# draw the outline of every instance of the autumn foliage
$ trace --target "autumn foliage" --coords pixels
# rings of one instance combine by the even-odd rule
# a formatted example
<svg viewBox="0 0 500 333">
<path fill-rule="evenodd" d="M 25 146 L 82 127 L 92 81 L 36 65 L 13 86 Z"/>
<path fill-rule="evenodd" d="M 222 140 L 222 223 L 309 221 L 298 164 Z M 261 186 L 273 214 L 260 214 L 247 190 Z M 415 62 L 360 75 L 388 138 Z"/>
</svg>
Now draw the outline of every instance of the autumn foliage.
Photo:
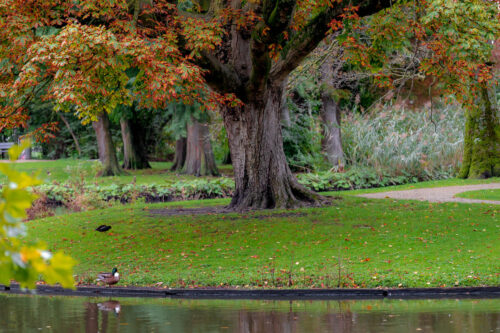
<svg viewBox="0 0 500 333">
<path fill-rule="evenodd" d="M 85 122 L 93 121 L 101 112 L 110 112 L 119 104 L 129 105 L 135 101 L 144 107 L 155 108 L 165 107 L 167 102 L 178 101 L 186 103 L 198 102 L 208 107 L 224 98 L 206 89 L 200 67 L 192 61 L 204 50 L 212 50 L 220 43 L 221 31 L 217 22 L 180 17 L 175 6 L 165 1 L 157 1 L 153 7 L 143 3 L 140 17 L 126 1 L 81 1 L 77 3 L 65 1 L 21 1 L 4 1 L 0 6 L 0 38 L 3 42 L 0 47 L 0 56 L 3 60 L 0 70 L 1 85 L 0 94 L 4 106 L 0 111 L 1 129 L 27 125 L 27 108 L 34 97 L 52 101 L 56 110 L 75 112 Z"/>
</svg>

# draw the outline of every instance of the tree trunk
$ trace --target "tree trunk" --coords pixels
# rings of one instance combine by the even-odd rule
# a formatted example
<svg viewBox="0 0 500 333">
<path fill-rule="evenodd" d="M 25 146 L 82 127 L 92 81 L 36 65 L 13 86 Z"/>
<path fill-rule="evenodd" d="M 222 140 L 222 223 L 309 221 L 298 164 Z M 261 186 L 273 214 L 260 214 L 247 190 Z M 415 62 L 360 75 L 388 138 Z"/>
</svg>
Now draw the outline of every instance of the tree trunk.
<svg viewBox="0 0 500 333">
<path fill-rule="evenodd" d="M 333 84 L 334 74 L 333 56 L 327 55 L 319 69 L 319 74 L 321 82 L 321 94 L 322 106 L 320 114 L 323 124 L 322 128 L 323 136 L 321 144 L 322 144 L 322 149 L 329 163 L 333 166 L 344 166 L 344 156 L 341 139 L 341 118 L 340 109 L 334 99 L 334 88 Z"/>
<path fill-rule="evenodd" d="M 463 178 L 486 178 L 500 176 L 500 117 L 498 107 L 492 104 L 493 97 L 491 98 L 487 87 L 482 87 L 478 102 L 475 107 L 466 110 L 466 122 L 464 140 L 464 153 L 462 166 L 459 177 Z"/>
<path fill-rule="evenodd" d="M 300 185 L 287 164 L 283 148 L 281 125 L 281 113 L 282 85 L 277 86 L 267 86 L 262 97 L 248 102 L 242 107 L 224 110 L 223 116 L 228 135 L 236 185 L 235 193 L 229 207 L 236 209 L 257 208 L 291 208 L 309 205 L 318 205 L 326 202 L 325 198 Z"/>
<path fill-rule="evenodd" d="M 219 174 L 215 161 L 210 141 L 209 129 L 207 124 L 202 124 L 192 118 L 190 123 L 187 127 L 187 145 L 186 158 L 182 172 L 197 176 L 218 176 Z"/>
<path fill-rule="evenodd" d="M 340 109 L 337 104 L 329 94 L 322 94 L 322 106 L 320 114 L 323 123 L 322 125 L 323 137 L 321 142 L 323 151 L 329 163 L 333 166 L 344 166 L 344 156 L 341 139 L 341 116 Z"/>
<path fill-rule="evenodd" d="M 72 129 L 69 123 L 65 117 L 59 112 L 57 112 L 57 113 L 61 119 L 62 119 L 66 126 L 69 132 L 72 137 L 76 147 L 79 157 L 81 157 L 82 153 L 79 143 L 78 139 Z"/>
<path fill-rule="evenodd" d="M 124 159 L 122 167 L 125 169 L 130 169 L 134 170 L 151 168 L 147 158 L 147 155 L 145 151 L 144 134 L 140 125 L 135 121 L 122 117 L 120 121 L 122 137 L 124 149 Z"/>
<path fill-rule="evenodd" d="M 173 171 L 181 171 L 185 163 L 186 159 L 186 157 L 187 141 L 185 137 L 182 137 L 176 141 L 176 146 L 174 159 L 173 164 L 170 170 Z"/>
<path fill-rule="evenodd" d="M 102 164 L 102 169 L 99 175 L 102 176 L 110 176 L 119 175 L 123 173 L 123 172 L 119 165 L 117 160 L 115 146 L 112 140 L 111 134 L 109 126 L 109 120 L 108 116 L 105 111 L 103 114 L 99 116 L 97 121 L 92 124 L 96 134 L 98 146 L 99 158 Z"/>
</svg>

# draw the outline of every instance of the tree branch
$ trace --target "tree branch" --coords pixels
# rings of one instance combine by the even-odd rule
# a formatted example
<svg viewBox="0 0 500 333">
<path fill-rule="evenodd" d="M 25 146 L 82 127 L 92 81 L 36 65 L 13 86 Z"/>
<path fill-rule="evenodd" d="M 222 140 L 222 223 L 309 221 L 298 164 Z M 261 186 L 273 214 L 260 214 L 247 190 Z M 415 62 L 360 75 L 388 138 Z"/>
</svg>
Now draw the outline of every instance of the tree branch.
<svg viewBox="0 0 500 333">
<path fill-rule="evenodd" d="M 213 55 L 203 52 L 202 53 L 202 58 L 196 62 L 199 65 L 203 68 L 208 70 L 208 72 L 205 76 L 207 83 L 216 90 L 221 93 L 234 93 L 241 98 L 245 95 L 241 80 L 235 71 L 229 66 L 221 62 Z"/>
<path fill-rule="evenodd" d="M 282 53 L 282 58 L 273 64 L 270 74 L 271 78 L 281 81 L 294 69 L 298 66 L 307 55 L 314 50 L 319 43 L 325 38 L 329 28 L 328 24 L 335 18 L 341 19 L 338 17 L 343 13 L 343 9 L 349 5 L 360 6 L 358 13 L 359 17 L 371 15 L 381 10 L 391 6 L 391 0 L 361 0 L 353 1 L 346 0 L 334 7 L 330 7 L 320 13 L 315 17 L 304 27 L 297 33 L 292 36 L 289 42 L 285 44 Z"/>
</svg>

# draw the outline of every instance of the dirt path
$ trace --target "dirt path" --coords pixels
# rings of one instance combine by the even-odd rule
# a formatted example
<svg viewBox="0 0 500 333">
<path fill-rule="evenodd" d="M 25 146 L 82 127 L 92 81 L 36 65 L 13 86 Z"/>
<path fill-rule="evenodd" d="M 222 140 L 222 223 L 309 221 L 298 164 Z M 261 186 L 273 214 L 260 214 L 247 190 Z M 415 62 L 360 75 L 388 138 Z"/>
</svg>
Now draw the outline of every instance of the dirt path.
<svg viewBox="0 0 500 333">
<path fill-rule="evenodd" d="M 374 193 L 358 195 L 361 197 L 370 198 L 389 198 L 409 200 L 416 200 L 434 202 L 450 202 L 473 203 L 479 203 L 496 204 L 500 205 L 500 201 L 470 199 L 454 197 L 456 194 L 469 191 L 493 189 L 500 189 L 500 183 L 492 183 L 488 184 L 483 184 L 471 185 L 428 188 L 409 190 Z"/>
</svg>

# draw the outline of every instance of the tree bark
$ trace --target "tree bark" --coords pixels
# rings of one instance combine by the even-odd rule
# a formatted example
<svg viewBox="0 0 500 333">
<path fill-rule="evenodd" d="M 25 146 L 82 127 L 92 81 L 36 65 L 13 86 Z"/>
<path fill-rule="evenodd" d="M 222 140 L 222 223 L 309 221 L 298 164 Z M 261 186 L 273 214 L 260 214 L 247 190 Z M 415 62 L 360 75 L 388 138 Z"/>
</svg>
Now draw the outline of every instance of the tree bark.
<svg viewBox="0 0 500 333">
<path fill-rule="evenodd" d="M 99 154 L 99 159 L 102 165 L 102 169 L 99 175 L 102 176 L 110 176 L 119 175 L 123 173 L 123 172 L 118 163 L 115 146 L 113 142 L 109 126 L 109 120 L 108 116 L 105 111 L 103 114 L 99 116 L 97 121 L 92 124 L 96 134 Z"/>
<path fill-rule="evenodd" d="M 277 86 L 267 86 L 262 97 L 263 103 L 258 98 L 252 102 L 246 103 L 243 107 L 237 108 L 225 109 L 223 115 L 226 128 L 228 135 L 236 185 L 235 192 L 229 207 L 234 209 L 261 208 L 290 208 L 309 205 L 317 205 L 327 202 L 325 198 L 300 185 L 287 164 L 283 147 L 281 127 L 281 113 L 282 85 Z"/>
<path fill-rule="evenodd" d="M 346 5 L 359 6 L 357 13 L 360 17 L 370 15 L 390 6 L 392 2 L 388 0 L 365 0 L 343 1 L 321 9 L 298 31 L 291 29 L 295 15 L 296 1 L 259 1 L 255 8 L 261 20 L 250 29 L 239 29 L 236 24 L 228 25 L 229 31 L 221 46 L 212 54 L 202 52 L 198 62 L 201 67 L 207 70 L 205 78 L 210 86 L 220 94 L 233 93 L 244 105 L 236 107 L 225 106 L 224 121 L 228 134 L 232 160 L 235 174 L 236 190 L 230 206 L 238 209 L 253 208 L 293 207 L 324 203 L 326 199 L 298 184 L 286 162 L 283 146 L 280 122 L 281 118 L 281 98 L 282 84 L 290 72 L 297 67 L 308 54 L 323 40 L 333 18 L 340 19 Z M 280 52 L 278 59 L 274 62 L 271 46 L 281 39 L 285 31 L 289 37 Z M 230 1 L 231 8 L 239 8 L 244 4 L 240 1 Z"/>
<path fill-rule="evenodd" d="M 498 107 L 492 103 L 493 98 L 491 98 L 487 87 L 483 87 L 478 98 L 478 103 L 472 108 L 466 109 L 466 122 L 464 140 L 464 153 L 462 167 L 459 176 L 462 178 L 486 178 L 500 176 L 500 117 Z"/>
<path fill-rule="evenodd" d="M 186 159 L 187 141 L 185 137 L 182 137 L 176 141 L 176 146 L 174 159 L 173 164 L 170 170 L 173 171 L 181 171 L 185 163 Z"/>
<path fill-rule="evenodd" d="M 341 116 L 340 109 L 335 101 L 329 94 L 323 93 L 321 97 L 322 101 L 322 106 L 320 114 L 323 124 L 322 128 L 323 136 L 321 143 L 322 145 L 322 149 L 329 163 L 333 166 L 344 166 L 344 156 L 341 139 Z"/>
<path fill-rule="evenodd" d="M 208 125 L 200 123 L 193 118 L 192 118 L 190 123 L 187 127 L 187 144 L 186 159 L 182 171 L 185 173 L 197 176 L 218 176 L 219 174 L 215 161 L 212 148 L 211 146 Z"/>
<path fill-rule="evenodd" d="M 344 156 L 341 139 L 341 113 L 337 103 L 334 99 L 333 93 L 335 89 L 333 85 L 334 71 L 333 58 L 328 54 L 320 66 L 319 74 L 321 82 L 321 95 L 322 107 L 320 112 L 320 116 L 323 123 L 322 130 L 323 137 L 321 142 L 323 151 L 328 162 L 334 167 L 344 165 Z"/>
<path fill-rule="evenodd" d="M 122 137 L 124 149 L 124 160 L 122 166 L 125 169 L 130 169 L 134 170 L 141 169 L 147 169 L 151 167 L 148 161 L 145 149 L 144 132 L 140 124 L 135 121 L 122 117 L 120 121 Z"/>
</svg>

